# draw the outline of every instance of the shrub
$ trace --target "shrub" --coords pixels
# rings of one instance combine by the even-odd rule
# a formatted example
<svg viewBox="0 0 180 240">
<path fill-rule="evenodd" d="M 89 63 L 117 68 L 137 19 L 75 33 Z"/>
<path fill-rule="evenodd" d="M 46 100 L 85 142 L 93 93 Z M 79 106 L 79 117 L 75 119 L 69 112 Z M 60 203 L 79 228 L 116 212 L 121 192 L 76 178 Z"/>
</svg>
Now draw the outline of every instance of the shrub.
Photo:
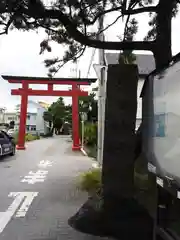
<svg viewBox="0 0 180 240">
<path fill-rule="evenodd" d="M 37 135 L 33 135 L 29 133 L 27 133 L 25 137 L 25 141 L 28 141 L 26 142 L 30 141 L 39 140 L 40 138 L 41 137 Z"/>
<path fill-rule="evenodd" d="M 90 145 L 88 146 L 93 146 L 97 144 L 97 124 L 91 123 L 87 123 L 85 124 L 84 133 L 84 142 L 87 146 Z"/>
<path fill-rule="evenodd" d="M 97 169 L 92 169 L 88 171 L 83 173 L 79 176 L 78 187 L 79 189 L 88 193 L 91 195 L 94 193 L 99 193 L 97 192 L 101 191 L 102 186 L 101 177 L 101 169 L 99 168 L 95 168 Z M 147 187 L 147 182 L 148 178 L 147 175 L 142 175 L 134 171 L 134 182 L 136 189 L 137 187 L 140 189 L 146 189 Z"/>
<path fill-rule="evenodd" d="M 38 135 L 36 135 L 36 139 L 34 140 L 39 140 L 40 138 L 40 136 Z"/>
<path fill-rule="evenodd" d="M 101 190 L 101 169 L 92 169 L 80 175 L 80 178 L 78 184 L 78 188 L 79 188 L 83 191 L 85 191 L 89 193 L 90 195 L 96 193 L 100 192 Z"/>
<path fill-rule="evenodd" d="M 25 141 L 27 142 L 37 140 L 41 139 L 40 138 L 40 136 L 38 135 L 33 135 L 29 133 L 28 132 L 25 136 Z M 17 133 L 12 137 L 14 137 L 14 141 L 16 145 L 18 142 L 18 133 Z"/>
<path fill-rule="evenodd" d="M 25 141 L 29 142 L 27 141 L 32 141 L 36 139 L 36 136 L 32 136 L 34 135 L 28 133 L 27 135 L 26 133 L 25 140 Z"/>
<path fill-rule="evenodd" d="M 97 145 L 93 145 L 95 146 L 86 146 L 88 147 L 85 146 L 84 148 L 86 152 L 89 157 L 95 159 L 93 160 L 97 160 Z"/>
</svg>

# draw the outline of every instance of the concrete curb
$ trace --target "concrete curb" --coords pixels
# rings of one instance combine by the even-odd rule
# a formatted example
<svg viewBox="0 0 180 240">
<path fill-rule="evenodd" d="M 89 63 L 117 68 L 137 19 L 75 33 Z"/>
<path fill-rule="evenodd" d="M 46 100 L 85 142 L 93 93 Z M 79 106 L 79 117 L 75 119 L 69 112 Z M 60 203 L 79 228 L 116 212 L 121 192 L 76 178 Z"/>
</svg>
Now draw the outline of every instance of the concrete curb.
<svg viewBox="0 0 180 240">
<path fill-rule="evenodd" d="M 92 166 L 93 168 L 98 169 L 100 168 L 99 163 L 95 161 L 93 161 Z"/>
<path fill-rule="evenodd" d="M 83 155 L 88 156 L 88 155 L 84 149 L 82 148 L 80 149 L 83 154 Z"/>
<path fill-rule="evenodd" d="M 92 168 L 93 168 L 97 169 L 100 168 L 99 163 L 96 161 L 92 160 Z M 82 151 L 83 155 L 88 156 L 88 155 L 84 149 L 82 147 L 81 149 L 81 153 Z"/>
</svg>

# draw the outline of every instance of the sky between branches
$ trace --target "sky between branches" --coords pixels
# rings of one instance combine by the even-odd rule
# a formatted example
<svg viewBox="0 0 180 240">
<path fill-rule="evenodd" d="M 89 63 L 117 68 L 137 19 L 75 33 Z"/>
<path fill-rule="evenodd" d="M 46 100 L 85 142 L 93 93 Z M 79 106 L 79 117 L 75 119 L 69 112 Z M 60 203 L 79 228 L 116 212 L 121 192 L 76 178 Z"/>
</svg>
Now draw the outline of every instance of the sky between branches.
<svg viewBox="0 0 180 240">
<path fill-rule="evenodd" d="M 47 70 L 44 66 L 43 61 L 44 59 L 53 57 L 58 55 L 63 57 L 63 47 L 54 43 L 51 44 L 52 48 L 52 52 L 39 55 L 39 44 L 46 36 L 43 30 L 39 30 L 38 32 L 21 32 L 16 30 L 14 31 L 8 33 L 10 34 L 0 36 L 0 73 L 9 75 L 32 76 L 47 76 Z M 20 99 L 18 96 L 11 96 L 10 91 L 12 87 L 20 87 L 17 85 L 11 85 L 7 83 L 1 79 L 0 84 L 0 107 L 6 107 L 10 111 L 14 110 L 14 106 L 19 103 Z M 180 20 L 180 13 L 173 21 L 172 24 L 172 47 L 173 55 L 180 52 L 180 48 L 179 44 L 180 40 L 179 24 Z M 87 74 L 89 65 L 92 54 L 93 49 L 87 49 L 84 55 L 79 62 L 78 67 L 81 71 L 81 76 L 86 78 Z M 139 25 L 139 29 L 138 33 L 136 37 L 137 40 L 142 40 L 145 35 L 146 35 L 148 27 L 148 18 L 147 14 L 143 14 L 145 15 L 138 16 Z M 106 40 L 118 40 L 118 36 L 123 32 L 123 26 L 118 23 L 109 29 L 106 33 Z M 71 77 L 76 73 L 71 70 L 74 68 L 73 64 L 68 64 L 56 74 L 56 77 Z M 30 97 L 31 100 L 42 100 L 50 103 L 58 98 L 53 97 Z M 115 13 L 109 15 L 105 20 L 105 25 L 112 21 L 116 18 Z M 98 50 L 96 50 L 94 58 L 93 63 L 98 63 Z M 91 67 L 89 77 L 96 77 L 93 67 Z M 65 98 L 66 104 L 71 103 L 71 98 Z M 68 89 L 67 86 L 61 87 L 61 89 Z M 43 87 L 37 86 L 38 89 L 45 88 Z M 119 32 L 116 31 L 119 29 Z"/>
</svg>

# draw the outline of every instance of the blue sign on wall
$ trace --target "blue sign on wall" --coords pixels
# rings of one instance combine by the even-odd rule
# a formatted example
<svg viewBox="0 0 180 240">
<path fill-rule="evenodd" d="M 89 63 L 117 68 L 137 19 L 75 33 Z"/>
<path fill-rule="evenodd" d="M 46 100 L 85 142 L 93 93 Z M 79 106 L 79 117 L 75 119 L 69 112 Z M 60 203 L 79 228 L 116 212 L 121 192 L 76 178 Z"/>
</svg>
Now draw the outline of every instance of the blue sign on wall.
<svg viewBox="0 0 180 240">
<path fill-rule="evenodd" d="M 155 117 L 155 137 L 165 137 L 165 114 L 156 114 Z"/>
</svg>

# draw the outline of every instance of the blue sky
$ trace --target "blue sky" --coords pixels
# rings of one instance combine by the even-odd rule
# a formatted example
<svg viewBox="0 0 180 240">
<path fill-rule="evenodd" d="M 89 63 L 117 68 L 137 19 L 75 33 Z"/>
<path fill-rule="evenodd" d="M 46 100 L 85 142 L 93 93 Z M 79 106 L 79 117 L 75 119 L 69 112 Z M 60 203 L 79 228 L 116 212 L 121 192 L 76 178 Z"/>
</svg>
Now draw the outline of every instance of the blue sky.
<svg viewBox="0 0 180 240">
<path fill-rule="evenodd" d="M 46 53 L 42 55 L 39 55 L 39 46 L 40 42 L 44 39 L 45 35 L 44 31 L 40 30 L 37 32 L 23 32 L 15 30 L 16 31 L 9 32 L 9 34 L 0 36 L 0 74 L 27 76 L 47 76 L 47 70 L 44 66 L 43 61 L 44 59 L 49 58 L 56 56 L 63 56 L 64 48 L 61 46 L 54 43 L 52 46 L 53 51 L 50 53 Z M 0 107 L 6 107 L 9 111 L 14 110 L 15 105 L 19 103 L 20 99 L 18 96 L 11 96 L 11 89 L 19 87 L 19 86 L 6 83 L 1 77 L 0 82 Z M 173 19 L 172 30 L 172 43 L 173 55 L 180 51 L 180 45 L 179 47 L 180 37 L 179 25 L 180 19 L 180 13 L 174 21 Z M 81 59 L 79 63 L 78 67 L 81 71 L 81 76 L 86 77 L 88 70 L 93 50 L 89 48 Z M 119 25 L 119 23 L 110 28 L 106 33 L 106 40 L 118 40 L 118 35 L 122 33 L 123 29 L 123 25 Z M 147 16 L 143 15 L 143 16 L 138 17 L 140 27 L 136 39 L 141 40 L 145 35 L 148 28 L 147 20 Z M 59 77 L 73 77 L 74 72 L 71 70 L 75 67 L 71 64 L 67 64 L 64 68 L 59 71 L 56 76 Z M 30 99 L 35 100 L 42 100 L 50 103 L 51 102 L 57 99 L 53 97 L 31 97 Z M 112 21 L 116 18 L 115 14 L 111 14 L 105 21 L 105 25 Z M 93 63 L 98 63 L 98 50 L 96 50 L 94 58 Z M 89 77 L 97 77 L 92 67 L 90 72 Z M 70 103 L 72 99 L 68 98 L 64 98 L 66 103 Z M 67 86 L 61 87 L 61 89 L 67 89 Z M 36 86 L 38 90 L 41 86 Z"/>
</svg>

